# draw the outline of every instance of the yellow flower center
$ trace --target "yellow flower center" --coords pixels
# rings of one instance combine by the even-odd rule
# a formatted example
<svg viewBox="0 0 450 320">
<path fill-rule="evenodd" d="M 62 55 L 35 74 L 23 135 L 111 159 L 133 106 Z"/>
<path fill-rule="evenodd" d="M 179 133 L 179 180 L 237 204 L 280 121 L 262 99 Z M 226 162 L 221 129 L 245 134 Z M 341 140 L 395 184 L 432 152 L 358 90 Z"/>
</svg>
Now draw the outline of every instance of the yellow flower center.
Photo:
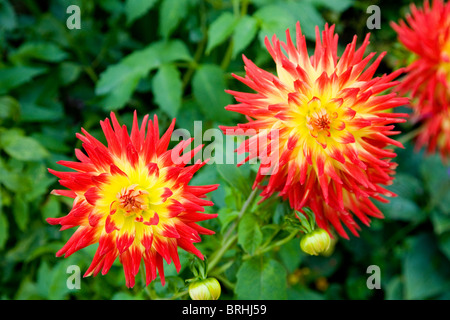
<svg viewBox="0 0 450 320">
<path fill-rule="evenodd" d="M 308 111 L 306 115 L 306 127 L 310 130 L 311 134 L 314 138 L 318 137 L 319 132 L 324 132 L 329 138 L 330 134 L 330 131 L 332 120 L 338 117 L 337 113 L 335 111 L 330 117 L 327 106 L 323 106 L 320 99 L 315 97 L 307 103 L 307 107 Z"/>
<path fill-rule="evenodd" d="M 129 216 L 133 214 L 141 212 L 143 210 L 145 210 L 149 207 L 146 203 L 148 192 L 145 190 L 136 190 L 137 185 L 135 184 L 123 189 L 119 192 L 115 195 L 118 200 L 118 204 L 121 209 L 123 209 L 125 216 Z"/>
</svg>

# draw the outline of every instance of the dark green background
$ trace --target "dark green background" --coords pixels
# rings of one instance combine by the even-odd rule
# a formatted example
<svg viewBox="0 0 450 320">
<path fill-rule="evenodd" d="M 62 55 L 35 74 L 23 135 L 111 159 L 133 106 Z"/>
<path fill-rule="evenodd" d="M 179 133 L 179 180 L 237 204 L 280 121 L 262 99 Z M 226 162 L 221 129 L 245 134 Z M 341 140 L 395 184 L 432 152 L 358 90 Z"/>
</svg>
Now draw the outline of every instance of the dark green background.
<svg viewBox="0 0 450 320">
<path fill-rule="evenodd" d="M 188 298 L 184 280 L 193 276 L 188 267 L 189 256 L 180 250 L 183 269 L 178 276 L 172 265 L 166 268 L 167 285 L 163 288 L 157 280 L 145 291 L 139 277 L 135 288 L 127 290 L 121 266 L 117 261 L 107 275 L 82 279 L 80 291 L 66 288 L 67 266 L 77 264 L 84 274 L 95 252 L 95 246 L 84 249 L 68 258 L 55 258 L 55 254 L 74 231 L 59 232 L 58 227 L 47 225 L 45 218 L 65 215 L 71 207 L 71 199 L 49 195 L 51 190 L 58 187 L 57 179 L 47 172 L 47 168 L 63 170 L 55 161 L 74 159 L 74 149 L 82 146 L 75 136 L 82 126 L 99 139 L 103 139 L 99 124 L 113 109 L 124 124 L 131 125 L 132 113 L 136 109 L 140 119 L 146 114 L 158 114 L 161 129 L 165 130 L 173 117 L 177 117 L 177 128 L 186 128 L 194 135 L 193 120 L 202 120 L 203 130 L 245 121 L 239 114 L 224 111 L 224 106 L 235 102 L 225 89 L 246 90 L 230 73 L 244 75 L 242 53 L 267 70 L 274 72 L 274 64 L 262 43 L 265 35 L 278 34 L 283 40 L 286 27 L 294 30 L 297 19 L 301 22 L 311 53 L 314 46 L 314 25 L 323 30 L 324 23 L 336 24 L 341 52 L 356 33 L 360 42 L 366 33 L 371 31 L 371 43 L 367 51 L 388 52 L 378 71 L 379 75 L 405 65 L 410 57 L 398 43 L 389 21 L 397 21 L 408 12 L 408 1 L 268 0 L 239 1 L 231 0 L 98 0 L 0 1 L 0 299 L 107 299 Z M 379 205 L 387 218 L 372 222 L 371 228 L 363 227 L 360 238 L 339 239 L 331 257 L 308 257 L 300 251 L 298 237 L 287 243 L 262 253 L 261 246 L 275 243 L 287 235 L 285 216 L 292 214 L 279 199 L 269 200 L 242 219 L 238 230 L 238 242 L 222 258 L 214 272 L 222 284 L 222 299 L 450 299 L 450 171 L 437 156 L 414 152 L 411 142 L 405 142 L 405 150 L 397 150 L 399 167 L 394 185 L 390 188 L 400 195 L 388 204 Z M 222 238 L 248 195 L 255 173 L 255 166 L 214 165 L 204 167 L 193 179 L 192 184 L 222 184 L 211 196 L 216 205 L 207 211 L 220 213 L 218 218 L 203 224 L 217 232 L 215 236 L 203 236 L 199 247 L 207 257 L 222 246 Z M 81 9 L 81 30 L 70 30 L 66 27 L 67 7 L 76 3 Z M 367 30 L 367 6 L 377 3 L 381 10 L 381 29 Z M 369 290 L 366 286 L 368 265 L 378 265 L 381 270 L 381 290 Z M 404 141 L 415 127 L 408 122 L 399 126 Z M 411 112 L 406 107 L 400 112 Z"/>
</svg>

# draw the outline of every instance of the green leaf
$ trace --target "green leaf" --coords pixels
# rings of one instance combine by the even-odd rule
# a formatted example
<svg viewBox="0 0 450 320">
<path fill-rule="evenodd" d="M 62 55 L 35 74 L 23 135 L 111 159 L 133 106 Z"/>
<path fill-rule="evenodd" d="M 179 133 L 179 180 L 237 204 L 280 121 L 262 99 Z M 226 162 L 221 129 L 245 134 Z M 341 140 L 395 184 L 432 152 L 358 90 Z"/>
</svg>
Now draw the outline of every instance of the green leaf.
<svg viewBox="0 0 450 320">
<path fill-rule="evenodd" d="M 7 119 L 17 119 L 20 113 L 20 105 L 18 101 L 14 98 L 10 96 L 4 96 L 0 97 L 0 120 Z"/>
<path fill-rule="evenodd" d="M 36 140 L 30 137 L 25 137 L 17 135 L 3 146 L 6 153 L 12 157 L 18 160 L 27 161 L 37 161 L 46 158 L 49 154 L 45 148 Z"/>
<path fill-rule="evenodd" d="M 413 201 L 400 197 L 389 198 L 389 203 L 382 203 L 378 202 L 377 205 L 378 209 L 385 215 L 387 219 L 397 220 L 404 221 L 420 221 L 426 217 L 425 213 L 423 213 L 417 204 Z"/>
<path fill-rule="evenodd" d="M 218 213 L 218 217 L 221 224 L 221 230 L 222 234 L 225 231 L 227 226 L 238 217 L 239 213 L 240 212 L 231 209 L 227 207 L 222 207 L 219 211 Z"/>
<path fill-rule="evenodd" d="M 325 20 L 322 16 L 312 4 L 305 1 L 298 1 L 296 2 L 290 2 L 285 4 L 285 6 L 289 11 L 295 17 L 300 21 L 302 32 L 308 40 L 315 40 L 315 29 L 317 25 L 321 31 L 323 29 L 325 24 Z"/>
<path fill-rule="evenodd" d="M 434 210 L 431 214 L 431 220 L 433 224 L 435 234 L 440 235 L 448 231 L 450 231 L 450 215 L 446 214 L 443 213 L 437 210 Z"/>
<path fill-rule="evenodd" d="M 308 0 L 310 3 L 317 7 L 318 6 L 322 6 L 329 9 L 339 13 L 344 11 L 353 6 L 354 2 L 354 0 Z"/>
<path fill-rule="evenodd" d="M 324 300 L 325 298 L 320 294 L 314 291 L 303 285 L 299 285 L 295 287 L 290 287 L 287 292 L 289 301 L 290 300 Z"/>
<path fill-rule="evenodd" d="M 14 218 L 17 225 L 21 231 L 25 231 L 29 220 L 29 208 L 23 197 L 23 195 L 16 194 L 14 198 L 13 207 Z"/>
<path fill-rule="evenodd" d="M 235 164 L 218 164 L 216 168 L 221 177 L 232 187 L 237 190 L 241 193 L 243 197 L 247 197 L 251 191 L 251 185 L 248 183 L 250 174 L 250 168 L 248 164 L 246 164 L 238 168 Z"/>
<path fill-rule="evenodd" d="M 282 41 L 286 41 L 285 33 L 287 28 L 295 28 L 295 24 L 297 20 L 289 10 L 289 9 L 284 7 L 280 5 L 268 5 L 258 10 L 254 13 L 253 17 L 257 19 L 261 27 L 259 34 L 259 39 L 262 46 L 264 47 L 264 40 L 266 36 L 271 40 L 274 33 Z"/>
<path fill-rule="evenodd" d="M 47 262 L 46 261 L 42 261 L 37 272 L 37 290 L 40 296 L 43 297 L 47 297 L 48 295 L 48 291 L 51 281 L 51 270 Z"/>
<path fill-rule="evenodd" d="M 72 83 L 76 80 L 77 80 L 82 70 L 80 65 L 77 64 L 72 62 L 64 62 L 58 65 L 58 73 L 60 78 L 63 85 L 67 85 Z"/>
<path fill-rule="evenodd" d="M 415 198 L 423 194 L 423 188 L 422 183 L 418 179 L 413 176 L 407 174 L 397 173 L 393 185 L 389 186 L 388 189 L 396 194 L 401 197 L 412 200 L 415 200 Z"/>
<path fill-rule="evenodd" d="M 14 88 L 15 88 L 28 82 L 33 78 L 43 73 L 48 69 L 40 67 L 16 66 L 18 67 L 9 67 L 0 69 L 0 94 L 3 94 Z"/>
<path fill-rule="evenodd" d="M 281 260 L 284 265 L 289 272 L 292 272 L 299 267 L 303 255 L 300 249 L 300 238 L 294 238 L 285 244 L 280 248 L 279 253 Z"/>
<path fill-rule="evenodd" d="M 286 289 L 286 271 L 280 263 L 272 259 L 267 260 L 262 257 L 257 257 L 244 262 L 237 273 L 237 281 L 235 290 L 238 300 L 281 300 L 287 298 Z"/>
<path fill-rule="evenodd" d="M 250 213 L 246 213 L 242 218 L 239 223 L 238 230 L 238 242 L 242 247 L 245 251 L 252 256 L 262 243 L 263 235 L 259 226 L 258 221 L 254 214 Z"/>
<path fill-rule="evenodd" d="M 30 60 L 34 59 L 49 62 L 60 62 L 67 58 L 68 54 L 55 44 L 48 42 L 26 42 L 9 56 L 10 61 L 16 64 L 24 64 L 29 63 Z"/>
<path fill-rule="evenodd" d="M 129 25 L 134 21 L 142 16 L 146 13 L 156 4 L 157 0 L 127 0 L 125 4 L 125 11 L 127 18 L 127 24 Z"/>
<path fill-rule="evenodd" d="M 17 18 L 14 9 L 9 2 L 5 0 L 1 0 L 0 3 L 0 32 L 4 30 L 10 30 L 14 29 L 17 25 Z"/>
<path fill-rule="evenodd" d="M 224 107 L 231 103 L 231 96 L 225 92 L 226 87 L 224 77 L 224 71 L 215 65 L 204 65 L 198 68 L 193 77 L 192 83 L 194 96 L 202 111 L 207 119 L 221 121 L 222 123 L 231 117 L 231 112 L 226 111 Z"/>
<path fill-rule="evenodd" d="M 232 13 L 227 11 L 222 13 L 210 26 L 208 32 L 208 40 L 206 50 L 206 54 L 209 54 L 211 51 L 213 49 L 227 40 L 232 33 L 236 24 L 236 18 Z"/>
<path fill-rule="evenodd" d="M 447 232 L 439 236 L 439 247 L 449 260 L 450 260 L 450 232 Z"/>
<path fill-rule="evenodd" d="M 155 42 L 152 46 L 154 50 L 158 53 L 158 59 L 159 63 L 158 66 L 169 63 L 175 61 L 189 61 L 193 60 L 191 55 L 185 43 L 180 40 L 172 40 L 168 41 L 163 41 Z"/>
<path fill-rule="evenodd" d="M 450 266 L 448 261 L 440 255 L 434 242 L 432 237 L 427 234 L 421 234 L 409 240 L 409 247 L 403 261 L 403 270 L 405 282 L 405 298 L 409 300 L 412 299 L 424 299 L 431 298 L 443 292 L 449 283 L 446 278 L 449 274 Z"/>
<path fill-rule="evenodd" d="M 20 101 L 22 111 L 21 114 L 21 121 L 39 122 L 40 121 L 54 121 L 62 119 L 64 116 L 64 109 L 62 103 L 56 102 L 53 104 L 43 104 L 43 105 L 27 102 Z"/>
<path fill-rule="evenodd" d="M 396 276 L 390 280 L 387 285 L 386 290 L 386 300 L 402 300 L 403 298 L 403 282 L 400 276 Z"/>
<path fill-rule="evenodd" d="M 172 118 L 176 117 L 181 106 L 182 96 L 182 86 L 181 75 L 177 68 L 173 65 L 162 65 L 159 69 L 152 81 L 153 85 L 153 92 L 155 99 L 155 101 L 163 111 L 164 111 Z"/>
<path fill-rule="evenodd" d="M 156 42 L 143 49 L 136 51 L 122 59 L 119 63 L 108 67 L 101 75 L 94 92 L 98 95 L 106 95 L 100 103 L 107 109 L 119 109 L 125 105 L 132 95 L 140 80 L 148 74 L 150 70 L 156 69 L 163 64 L 178 60 L 182 60 L 186 61 L 192 59 L 186 47 L 182 42 L 177 40 L 168 42 Z"/>
<path fill-rule="evenodd" d="M 59 198 L 50 196 L 47 201 L 42 207 L 41 213 L 44 221 L 48 218 L 50 218 L 59 217 L 59 216 L 61 212 L 61 204 L 58 199 Z"/>
<path fill-rule="evenodd" d="M 187 16 L 188 12 L 188 1 L 172 0 L 164 0 L 160 6 L 159 19 L 159 34 L 165 38 L 168 38 L 171 34 L 174 31 L 181 21 L 183 19 Z"/>
<path fill-rule="evenodd" d="M 4 250 L 3 249 L 8 239 L 9 235 L 8 229 L 9 231 L 9 225 L 8 221 L 6 217 L 3 213 L 1 209 L 0 212 L 0 250 Z"/>
<path fill-rule="evenodd" d="M 258 30 L 258 25 L 257 20 L 250 16 L 246 15 L 241 18 L 238 23 L 234 29 L 234 32 L 232 37 L 233 41 L 233 46 L 232 57 L 235 58 L 237 54 L 243 51 L 252 41 L 256 35 Z"/>
<path fill-rule="evenodd" d="M 95 90 L 96 94 L 100 95 L 108 93 L 120 87 L 131 80 L 137 78 L 139 79 L 147 74 L 150 70 L 158 67 L 159 63 L 158 54 L 151 45 L 144 49 L 136 51 L 122 59 L 120 63 L 110 66 L 101 74 Z"/>
<path fill-rule="evenodd" d="M 425 186 L 430 196 L 431 208 L 439 207 L 445 214 L 450 214 L 450 188 L 449 167 L 444 166 L 441 159 L 438 155 L 434 155 L 425 158 L 421 163 L 420 168 L 420 172 L 425 183 Z"/>
<path fill-rule="evenodd" d="M 51 300 L 57 300 L 64 299 L 66 295 L 71 291 L 67 286 L 67 279 L 71 274 L 66 272 L 68 267 L 71 263 L 70 261 L 64 260 L 51 267 L 49 266 L 47 262 L 43 261 L 40 266 L 38 270 L 37 281 L 37 288 L 40 296 L 45 297 Z"/>
</svg>

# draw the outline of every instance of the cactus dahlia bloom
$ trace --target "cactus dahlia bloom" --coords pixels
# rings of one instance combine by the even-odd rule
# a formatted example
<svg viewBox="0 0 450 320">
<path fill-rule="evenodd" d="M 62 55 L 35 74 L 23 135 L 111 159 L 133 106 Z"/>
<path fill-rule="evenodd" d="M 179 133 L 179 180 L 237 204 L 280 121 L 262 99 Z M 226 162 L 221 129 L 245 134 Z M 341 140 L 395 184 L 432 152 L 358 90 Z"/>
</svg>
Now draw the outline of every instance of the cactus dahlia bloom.
<svg viewBox="0 0 450 320">
<path fill-rule="evenodd" d="M 46 219 L 52 225 L 61 224 L 61 230 L 77 227 L 71 239 L 55 254 L 69 256 L 80 249 L 98 242 L 98 247 L 92 262 L 84 276 L 96 275 L 101 271 L 104 276 L 118 256 L 123 265 L 127 286 L 132 288 L 142 260 L 144 261 L 147 285 L 156 278 L 158 269 L 162 285 L 165 285 L 163 259 L 170 264 L 172 260 L 178 272 L 181 266 L 177 251 L 179 247 L 203 259 L 202 253 L 192 244 L 200 241 L 200 234 L 213 234 L 214 232 L 195 224 L 200 221 L 215 218 L 217 214 L 204 214 L 204 206 L 211 206 L 212 202 L 205 200 L 205 194 L 216 189 L 218 185 L 196 186 L 188 185 L 194 173 L 207 162 L 199 162 L 191 166 L 185 165 L 202 146 L 181 154 L 191 141 L 182 141 L 171 150 L 167 150 L 175 123 L 175 119 L 164 135 L 160 138 L 157 117 L 152 122 L 145 116 L 139 129 L 135 112 L 132 129 L 129 136 L 126 126 L 121 127 L 113 113 L 111 113 L 112 127 L 109 119 L 100 122 L 108 144 L 107 148 L 82 128 L 83 134 L 76 134 L 83 144 L 86 154 L 76 148 L 75 153 L 80 162 L 58 161 L 59 164 L 75 170 L 75 172 L 60 172 L 50 169 L 51 173 L 60 178 L 59 183 L 71 190 L 52 190 L 53 194 L 66 196 L 74 199 L 72 210 L 64 217 Z"/>
<path fill-rule="evenodd" d="M 406 68 L 407 74 L 398 87 L 400 93 L 410 93 L 412 100 L 411 105 L 414 111 L 413 121 L 421 122 L 421 128 L 416 141 L 416 148 L 427 146 L 428 153 L 438 150 L 443 158 L 450 156 L 450 3 L 445 4 L 440 0 L 435 0 L 430 8 L 429 2 L 425 1 L 423 8 L 417 9 L 415 5 L 411 4 L 411 15 L 407 15 L 406 22 L 401 20 L 398 24 L 392 23 L 392 27 L 398 34 L 399 41 L 414 54 L 415 60 Z"/>
<path fill-rule="evenodd" d="M 393 93 L 382 93 L 398 83 L 393 81 L 403 70 L 397 70 L 391 74 L 372 78 L 384 54 L 383 52 L 370 66 L 369 61 L 376 53 L 363 57 L 365 49 L 369 43 L 367 35 L 360 48 L 356 50 L 356 35 L 339 59 L 337 55 L 338 36 L 334 32 L 334 27 L 326 25 L 321 37 L 316 26 L 316 46 L 314 55 L 309 58 L 305 40 L 298 22 L 296 32 L 297 40 L 294 46 L 288 30 L 286 43 L 281 42 L 274 36 L 271 43 L 265 38 L 267 49 L 275 61 L 277 76 L 259 68 L 244 56 L 247 77 L 233 76 L 257 92 L 249 93 L 229 91 L 239 103 L 225 108 L 246 115 L 248 122 L 234 127 L 221 127 L 225 134 L 244 134 L 248 132 L 255 133 L 237 148 L 238 154 L 248 152 L 249 156 L 243 161 L 256 158 L 261 162 L 254 186 L 262 189 L 263 200 L 275 193 L 289 201 L 292 208 L 300 211 L 305 206 L 313 209 L 319 227 L 328 231 L 332 225 L 341 237 L 349 238 L 342 223 L 356 236 L 360 228 L 353 219 L 355 214 L 363 224 L 369 225 L 370 217 L 384 217 L 372 202 L 371 198 L 387 202 L 382 196 L 394 196 L 382 186 L 391 184 L 396 164 L 390 160 L 397 155 L 387 146 L 392 145 L 402 147 L 401 143 L 389 138 L 399 132 L 393 130 L 395 124 L 403 121 L 404 114 L 388 113 L 388 109 L 407 103 L 407 99 L 398 97 Z M 273 154 L 279 155 L 273 162 L 270 158 Z M 263 170 L 269 173 L 265 182 Z"/>
</svg>

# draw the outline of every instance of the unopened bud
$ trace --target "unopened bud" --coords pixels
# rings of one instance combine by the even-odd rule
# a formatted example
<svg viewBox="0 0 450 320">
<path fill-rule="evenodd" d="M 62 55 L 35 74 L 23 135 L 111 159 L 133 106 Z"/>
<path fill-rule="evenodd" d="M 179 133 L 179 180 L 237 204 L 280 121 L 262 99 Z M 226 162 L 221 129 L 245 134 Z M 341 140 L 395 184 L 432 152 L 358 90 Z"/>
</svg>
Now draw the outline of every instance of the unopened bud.
<svg viewBox="0 0 450 320">
<path fill-rule="evenodd" d="M 327 231 L 322 229 L 318 228 L 309 233 L 304 235 L 300 242 L 300 246 L 303 251 L 311 255 L 318 255 L 323 253 L 327 251 L 330 246 L 331 240 L 329 235 Z"/>
<path fill-rule="evenodd" d="M 219 282 L 214 278 L 209 278 L 193 282 L 189 286 L 189 294 L 192 300 L 216 300 L 220 297 L 221 291 L 221 287 Z"/>
</svg>

